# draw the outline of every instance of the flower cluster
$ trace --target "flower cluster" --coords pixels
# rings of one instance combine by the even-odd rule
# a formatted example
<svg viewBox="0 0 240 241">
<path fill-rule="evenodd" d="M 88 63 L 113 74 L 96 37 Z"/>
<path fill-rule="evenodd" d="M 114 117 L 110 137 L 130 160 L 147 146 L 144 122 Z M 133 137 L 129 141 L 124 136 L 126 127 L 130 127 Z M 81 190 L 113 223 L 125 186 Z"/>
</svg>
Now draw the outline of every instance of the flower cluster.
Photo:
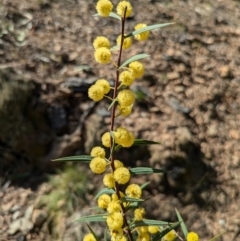
<svg viewBox="0 0 240 241">
<path fill-rule="evenodd" d="M 160 241 L 174 241 L 178 236 L 174 229 L 166 229 L 164 233 L 161 232 L 165 230 L 161 226 L 147 225 L 142 226 L 147 211 L 138 204 L 142 201 L 142 187 L 135 183 L 130 183 L 133 170 L 128 168 L 122 161 L 114 159 L 114 152 L 121 148 L 128 148 L 134 145 L 136 141 L 134 135 L 128 130 L 122 126 L 115 128 L 114 123 L 114 119 L 120 115 L 126 117 L 131 114 L 135 99 L 134 92 L 130 89 L 135 80 L 143 77 L 145 71 L 145 67 L 139 60 L 143 58 L 139 56 L 132 58 L 121 65 L 121 61 L 122 51 L 130 48 L 133 45 L 132 36 L 138 41 L 144 41 L 149 38 L 152 27 L 148 27 L 145 23 L 140 23 L 136 24 L 131 34 L 124 33 L 125 19 L 131 16 L 133 9 L 129 1 L 122 0 L 117 5 L 113 13 L 114 6 L 110 0 L 98 0 L 96 7 L 97 12 L 99 16 L 106 17 L 111 16 L 121 21 L 122 27 L 122 31 L 116 40 L 117 47 L 112 48 L 109 39 L 104 36 L 99 36 L 93 41 L 94 55 L 96 62 L 103 64 L 113 63 L 117 70 L 114 86 L 110 86 L 110 82 L 102 78 L 97 80 L 88 90 L 88 96 L 94 101 L 100 101 L 105 97 L 111 101 L 109 108 L 112 112 L 111 117 L 111 128 L 101 136 L 102 146 L 97 146 L 93 147 L 90 153 L 91 157 L 90 166 L 91 171 L 95 174 L 103 174 L 102 181 L 105 188 L 97 196 L 97 203 L 99 208 L 104 212 L 104 216 L 111 240 L 112 241 L 133 241 L 133 235 L 136 236 L 136 241 L 149 241 L 158 234 L 162 235 Z M 199 241 L 197 233 L 191 232 L 186 235 L 186 241 Z M 96 241 L 96 236 L 91 233 L 84 237 L 83 241 Z M 118 58 L 116 62 L 114 60 L 114 51 L 118 51 Z M 139 223 L 133 229 L 129 226 L 134 223 Z M 129 210 L 132 210 L 133 217 L 129 217 Z M 106 157 L 106 153 L 110 153 L 110 157 Z"/>
</svg>

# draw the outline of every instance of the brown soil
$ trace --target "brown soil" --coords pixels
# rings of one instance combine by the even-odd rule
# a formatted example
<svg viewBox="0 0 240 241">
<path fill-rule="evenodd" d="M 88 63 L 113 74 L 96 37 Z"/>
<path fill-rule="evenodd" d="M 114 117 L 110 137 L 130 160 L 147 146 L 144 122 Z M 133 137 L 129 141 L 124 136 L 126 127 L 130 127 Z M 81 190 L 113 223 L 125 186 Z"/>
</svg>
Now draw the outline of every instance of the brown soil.
<svg viewBox="0 0 240 241">
<path fill-rule="evenodd" d="M 240 177 L 240 66 L 240 1 L 213 0 L 205 1 L 198 0 L 152 1 L 139 0 L 133 1 L 134 15 L 127 22 L 127 30 L 131 30 L 136 23 L 143 22 L 149 24 L 172 22 L 177 24 L 153 32 L 147 43 L 135 43 L 134 47 L 124 54 L 124 58 L 142 52 L 150 54 L 151 58 L 144 60 L 146 71 L 144 78 L 133 85 L 138 97 L 133 113 L 129 118 L 117 120 L 117 123 L 129 128 L 137 137 L 162 142 L 158 145 L 140 149 L 133 148 L 121 154 L 120 158 L 131 166 L 148 166 L 165 169 L 172 171 L 165 175 L 156 175 L 144 177 L 136 182 L 151 181 L 144 194 L 146 198 L 151 198 L 145 203 L 149 218 L 156 218 L 162 220 L 176 221 L 175 208 L 180 211 L 189 229 L 198 232 L 202 240 L 208 240 L 226 229 L 227 233 L 217 240 L 226 241 L 240 241 L 240 199 L 239 195 Z M 40 100 L 50 105 L 64 107 L 66 111 L 67 127 L 60 130 L 54 129 L 56 135 L 63 137 L 74 133 L 81 136 L 81 141 L 71 142 L 74 147 L 53 156 L 70 155 L 88 153 L 95 140 L 106 128 L 102 123 L 109 124 L 110 119 L 106 112 L 107 102 L 94 105 L 87 99 L 86 88 L 80 89 L 68 88 L 66 83 L 74 77 L 88 83 L 96 77 L 114 78 L 114 68 L 107 66 L 102 67 L 94 62 L 92 42 L 97 35 L 107 35 L 113 43 L 119 33 L 117 20 L 92 17 L 95 12 L 95 1 L 69 0 L 4 0 L 0 6 L 1 23 L 0 30 L 0 71 L 13 73 L 30 82 L 40 86 Z M 29 233 L 8 234 L 8 229 L 12 219 L 13 211 L 8 211 L 16 204 L 20 205 L 21 212 L 34 203 L 38 197 L 44 193 L 45 175 L 35 168 L 22 183 L 8 182 L 8 175 L 4 176 L 0 193 L 1 204 L 0 209 L 0 240 L 50 240 L 49 227 L 35 228 Z M 91 192 L 89 201 L 102 185 L 89 186 Z M 89 177 L 96 183 L 100 179 Z M 81 214 L 85 208 L 77 207 Z M 70 238 L 67 240 L 79 240 L 79 238 Z M 14 165 L 9 172 L 14 173 Z M 1 152 L 6 151 L 1 145 Z M 84 206 L 90 207 L 87 201 Z"/>
</svg>

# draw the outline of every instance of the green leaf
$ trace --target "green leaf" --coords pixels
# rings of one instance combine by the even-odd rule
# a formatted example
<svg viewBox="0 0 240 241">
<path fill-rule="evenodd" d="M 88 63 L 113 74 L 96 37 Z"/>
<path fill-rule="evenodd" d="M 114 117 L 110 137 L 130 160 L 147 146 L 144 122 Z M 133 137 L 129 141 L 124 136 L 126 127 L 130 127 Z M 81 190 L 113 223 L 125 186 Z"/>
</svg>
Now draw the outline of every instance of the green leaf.
<svg viewBox="0 0 240 241">
<path fill-rule="evenodd" d="M 107 241 L 108 231 L 107 227 L 106 229 L 105 227 L 104 236 L 104 241 Z"/>
<path fill-rule="evenodd" d="M 133 146 L 134 144 L 134 146 L 145 145 L 150 145 L 161 144 L 161 143 L 153 141 L 141 139 L 135 139 L 134 142 Z"/>
<path fill-rule="evenodd" d="M 176 223 L 171 223 L 164 221 L 154 220 L 144 219 L 140 221 L 136 221 L 130 224 L 130 229 L 131 229 L 142 226 L 161 226 L 172 225 L 176 225 Z"/>
<path fill-rule="evenodd" d="M 90 231 L 93 235 L 97 241 L 99 240 L 97 236 L 90 226 L 87 224 L 86 224 L 88 227 Z"/>
<path fill-rule="evenodd" d="M 147 182 L 141 185 L 141 187 L 142 191 L 144 189 L 146 189 L 144 188 L 150 184 L 150 182 Z"/>
<path fill-rule="evenodd" d="M 98 215 L 94 215 L 84 216 L 74 220 L 74 221 L 79 222 L 105 222 L 106 220 L 106 218 L 108 214 L 96 214 Z"/>
<path fill-rule="evenodd" d="M 225 233 L 227 232 L 225 231 L 222 232 L 211 239 L 208 241 L 213 241 L 224 234 Z"/>
<path fill-rule="evenodd" d="M 131 57 L 122 64 L 119 68 L 120 69 L 125 66 L 134 61 L 149 57 L 149 55 L 145 54 L 138 54 L 136 55 L 135 55 Z"/>
<path fill-rule="evenodd" d="M 132 175 L 139 175 L 146 174 L 161 173 L 166 173 L 167 171 L 163 169 L 159 169 L 148 167 L 137 167 L 135 168 L 130 168 L 130 170 L 129 170 Z"/>
<path fill-rule="evenodd" d="M 112 11 L 109 15 L 109 16 L 118 20 L 121 20 L 121 17 L 120 16 L 113 12 Z M 99 16 L 100 16 L 98 13 L 93 15 L 94 17 Z"/>
<path fill-rule="evenodd" d="M 100 190 L 97 194 L 94 199 L 95 200 L 100 196 L 103 194 L 112 194 L 116 192 L 112 189 L 106 188 L 104 188 Z"/>
<path fill-rule="evenodd" d="M 81 161 L 86 162 L 90 162 L 94 157 L 87 155 L 82 155 L 78 156 L 73 156 L 60 158 L 52 160 L 53 161 L 64 161 L 62 162 L 69 161 L 77 162 Z"/>
<path fill-rule="evenodd" d="M 165 27 L 176 23 L 164 23 L 162 24 L 156 24 L 148 26 L 132 32 L 126 35 L 125 38 L 133 36 L 144 32 L 149 31 L 156 29 Z"/>
<path fill-rule="evenodd" d="M 128 197 L 124 197 L 120 199 L 122 200 L 120 201 L 127 202 L 143 202 L 144 200 L 145 199 L 140 199 Z"/>
<path fill-rule="evenodd" d="M 186 238 L 187 238 L 188 232 L 187 228 L 180 214 L 177 209 L 175 209 L 177 216 L 178 220 L 180 223 L 182 231 L 185 237 Z"/>
<path fill-rule="evenodd" d="M 120 46 L 116 45 L 114 46 L 109 50 L 111 51 L 115 51 L 120 50 Z"/>
<path fill-rule="evenodd" d="M 162 237 L 164 237 L 167 233 L 176 228 L 181 225 L 179 224 L 181 223 L 177 223 L 173 225 L 171 225 L 162 231 L 160 233 L 156 234 L 152 240 L 153 241 L 158 241 L 162 239 Z"/>
</svg>

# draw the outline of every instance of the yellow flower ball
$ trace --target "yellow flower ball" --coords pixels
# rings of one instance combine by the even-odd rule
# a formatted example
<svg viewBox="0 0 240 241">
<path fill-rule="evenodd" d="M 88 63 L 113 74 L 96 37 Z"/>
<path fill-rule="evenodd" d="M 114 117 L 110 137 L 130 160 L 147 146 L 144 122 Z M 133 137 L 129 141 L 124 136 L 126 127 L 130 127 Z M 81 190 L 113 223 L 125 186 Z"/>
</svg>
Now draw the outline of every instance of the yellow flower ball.
<svg viewBox="0 0 240 241">
<path fill-rule="evenodd" d="M 135 61 L 129 64 L 130 69 L 133 71 L 133 76 L 136 78 L 141 78 L 143 76 L 145 69 L 142 63 L 138 62 L 139 61 Z"/>
<path fill-rule="evenodd" d="M 124 233 L 122 229 L 117 229 L 119 230 L 110 230 L 110 233 L 111 241 L 125 241 L 121 239 L 123 238 L 121 237 L 124 237 Z"/>
<path fill-rule="evenodd" d="M 108 216 L 106 221 L 108 226 L 110 230 L 118 230 L 122 228 L 123 224 L 123 217 L 121 213 L 119 212 L 115 212 L 117 213 L 113 213 Z"/>
<path fill-rule="evenodd" d="M 94 157 L 98 157 L 105 158 L 105 151 L 102 147 L 96 146 L 97 147 L 93 147 L 90 153 L 90 155 Z"/>
<path fill-rule="evenodd" d="M 97 2 L 96 9 L 98 14 L 103 17 L 108 17 L 113 8 L 113 4 L 108 0 L 100 0 Z"/>
<path fill-rule="evenodd" d="M 174 241 L 176 239 L 177 235 L 175 231 L 173 230 L 172 230 L 166 234 L 162 239 L 162 241 Z"/>
<path fill-rule="evenodd" d="M 159 232 L 159 227 L 157 226 L 148 226 L 148 232 L 151 234 L 155 234 Z"/>
<path fill-rule="evenodd" d="M 111 197 L 110 196 L 106 194 L 102 194 L 98 199 L 98 207 L 103 208 L 101 209 L 106 209 L 111 201 Z"/>
<path fill-rule="evenodd" d="M 125 38 L 123 42 L 123 46 L 122 46 L 124 50 L 125 50 L 131 47 L 132 43 L 132 41 L 131 37 L 127 37 L 129 38 Z M 119 35 L 117 39 L 117 45 L 120 46 L 121 44 L 121 38 L 122 40 L 121 35 Z"/>
<path fill-rule="evenodd" d="M 145 212 L 144 208 L 138 208 L 134 210 L 134 219 L 137 220 L 143 220 L 145 213 Z"/>
<path fill-rule="evenodd" d="M 102 86 L 98 86 L 94 84 L 94 85 L 91 86 L 88 90 L 88 94 L 89 98 L 97 102 L 97 101 L 101 101 L 99 100 L 103 99 L 104 95 L 104 88 Z"/>
<path fill-rule="evenodd" d="M 90 163 L 90 169 L 91 169 L 93 173 L 99 174 L 103 173 L 106 169 L 106 164 L 107 164 L 105 160 L 106 159 L 104 159 L 100 157 L 96 157 L 92 159 Z"/>
<path fill-rule="evenodd" d="M 115 169 L 120 168 L 118 167 L 122 167 L 125 165 L 119 160 L 114 160 L 114 165 Z"/>
<path fill-rule="evenodd" d="M 113 173 L 107 173 L 109 174 L 105 174 L 103 179 L 103 183 L 106 187 L 110 188 L 114 188 L 115 186 L 115 181 L 113 175 Z"/>
<path fill-rule="evenodd" d="M 137 227 L 138 232 L 142 235 L 143 234 L 149 233 L 148 232 L 148 227 L 146 226 L 139 226 L 141 227 Z"/>
<path fill-rule="evenodd" d="M 126 86 L 130 86 L 133 82 L 134 81 L 134 77 L 132 72 L 126 70 L 126 71 L 121 72 L 119 76 L 119 79 L 122 84 Z"/>
<path fill-rule="evenodd" d="M 104 90 L 104 94 L 107 94 L 110 90 L 110 85 L 108 81 L 104 79 L 101 79 L 97 80 L 95 84 L 98 86 L 102 86 Z"/>
<path fill-rule="evenodd" d="M 111 197 L 113 201 L 114 199 L 115 201 L 119 200 L 117 195 L 115 192 L 114 195 L 113 193 Z M 120 191 L 120 196 L 121 198 L 125 196 L 123 192 Z"/>
<path fill-rule="evenodd" d="M 94 55 L 96 62 L 100 63 L 101 64 L 108 64 L 110 61 L 111 57 L 111 53 L 109 49 L 105 47 L 101 47 L 97 49 L 96 48 Z"/>
<path fill-rule="evenodd" d="M 112 201 L 108 204 L 107 211 L 107 212 L 111 214 L 112 213 L 117 212 L 121 212 L 121 207 L 119 201 Z"/>
<path fill-rule="evenodd" d="M 136 198 L 140 198 L 142 194 L 142 190 L 140 186 L 136 184 L 131 184 L 126 188 L 125 192 L 128 197 Z"/>
<path fill-rule="evenodd" d="M 117 129 L 114 134 L 115 134 L 115 142 L 118 144 L 123 146 L 124 147 L 131 147 L 134 143 L 134 138 L 133 134 L 126 129 L 122 127 L 121 127 L 117 128 Z"/>
<path fill-rule="evenodd" d="M 128 169 L 124 167 L 121 167 L 117 169 L 114 172 L 114 178 L 117 183 L 122 184 L 126 184 L 130 179 L 130 173 Z"/>
<path fill-rule="evenodd" d="M 88 233 L 90 234 L 86 234 L 83 239 L 83 241 L 97 241 L 92 233 Z"/>
<path fill-rule="evenodd" d="M 134 34 L 135 39 L 139 41 L 143 41 L 148 39 L 150 34 L 150 31 L 145 31 L 145 32 L 135 35 Z M 147 25 L 143 23 L 141 23 L 137 24 L 134 28 L 136 30 L 137 30 L 147 27 Z"/>
<path fill-rule="evenodd" d="M 125 117 L 129 116 L 132 112 L 132 106 L 123 107 L 119 105 L 118 104 L 117 108 L 119 112 L 120 115 Z"/>
<path fill-rule="evenodd" d="M 147 233 L 140 233 L 136 241 L 150 241 L 150 235 Z"/>
<path fill-rule="evenodd" d="M 103 47 L 105 47 L 109 49 L 110 47 L 110 43 L 108 39 L 106 37 L 102 36 L 99 36 L 94 40 L 93 45 L 95 49 L 97 49 Z"/>
<path fill-rule="evenodd" d="M 111 137 L 109 132 L 105 132 L 107 133 L 104 133 L 101 139 L 102 139 L 102 145 L 109 148 L 111 144 Z"/>
<path fill-rule="evenodd" d="M 135 98 L 134 94 L 131 90 L 125 89 L 121 91 L 118 94 L 117 99 L 120 106 L 124 107 L 131 106 L 134 102 Z"/>
<path fill-rule="evenodd" d="M 199 241 L 199 237 L 197 233 L 193 232 L 189 232 L 187 236 L 187 241 Z"/>
<path fill-rule="evenodd" d="M 127 8 L 126 13 L 126 18 L 130 16 L 132 12 L 132 8 L 131 4 L 127 1 L 120 1 L 117 6 L 117 14 L 121 16 L 122 17 L 123 17 L 125 9 L 126 8 Z"/>
</svg>

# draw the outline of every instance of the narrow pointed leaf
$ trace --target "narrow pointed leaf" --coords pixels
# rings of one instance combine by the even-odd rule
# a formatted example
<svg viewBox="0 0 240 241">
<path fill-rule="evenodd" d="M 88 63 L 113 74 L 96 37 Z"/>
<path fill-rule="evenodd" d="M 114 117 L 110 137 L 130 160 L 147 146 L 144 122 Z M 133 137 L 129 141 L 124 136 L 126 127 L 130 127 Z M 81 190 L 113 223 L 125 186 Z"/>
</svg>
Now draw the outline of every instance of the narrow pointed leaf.
<svg viewBox="0 0 240 241">
<path fill-rule="evenodd" d="M 114 46 L 109 50 L 111 51 L 115 51 L 120 50 L 120 46 L 116 45 Z"/>
<path fill-rule="evenodd" d="M 74 220 L 74 221 L 79 222 L 105 222 L 106 220 L 107 214 L 103 215 L 105 214 L 96 214 L 98 215 L 94 215 L 84 216 Z"/>
<path fill-rule="evenodd" d="M 148 26 L 132 32 L 126 35 L 125 38 L 139 34 L 144 32 L 149 31 L 156 29 L 161 28 L 174 24 L 175 23 L 164 23 L 162 24 L 156 24 Z"/>
<path fill-rule="evenodd" d="M 104 194 L 112 194 L 116 192 L 112 189 L 106 188 L 104 188 L 100 190 L 97 194 L 94 199 L 95 200 L 100 196 Z"/>
<path fill-rule="evenodd" d="M 113 12 L 112 11 L 109 15 L 109 16 L 118 20 L 121 20 L 121 17 L 120 16 Z M 100 16 L 98 13 L 93 15 L 94 17 L 99 16 Z"/>
<path fill-rule="evenodd" d="M 79 162 L 83 161 L 81 162 L 90 162 L 93 158 L 92 156 L 86 155 L 81 155 L 79 156 L 72 156 L 60 158 L 52 160 L 53 161 L 60 161 L 64 162 L 68 161 Z"/>
<path fill-rule="evenodd" d="M 144 189 L 146 189 L 144 188 L 150 184 L 150 182 L 147 182 L 141 185 L 141 187 L 142 191 Z"/>
<path fill-rule="evenodd" d="M 148 167 L 138 167 L 134 168 L 130 168 L 130 173 L 133 175 L 141 175 L 146 174 L 161 173 L 166 173 L 167 171 L 163 169 L 159 169 Z"/>
<path fill-rule="evenodd" d="M 208 241 L 213 241 L 224 234 L 225 233 L 227 232 L 225 231 L 222 232 L 211 239 Z"/>
<path fill-rule="evenodd" d="M 97 236 L 90 226 L 87 224 L 86 224 L 90 231 L 93 235 L 97 241 L 99 241 L 98 237 Z"/>
<path fill-rule="evenodd" d="M 144 200 L 145 199 L 140 199 L 128 197 L 124 197 L 120 199 L 122 200 L 120 201 L 127 202 L 143 202 Z"/>
<path fill-rule="evenodd" d="M 134 142 L 133 146 L 134 144 L 134 146 L 145 145 L 152 145 L 161 144 L 161 143 L 153 141 L 141 139 L 135 139 Z"/>
<path fill-rule="evenodd" d="M 105 228 L 104 235 L 104 241 L 107 241 L 108 230 L 109 229 Z"/>
<path fill-rule="evenodd" d="M 132 229 L 140 226 L 163 226 L 170 225 L 174 225 L 177 223 L 171 223 L 164 221 L 154 220 L 144 219 L 140 221 L 136 221 L 130 224 L 130 228 Z"/>
<path fill-rule="evenodd" d="M 171 225 L 159 233 L 155 236 L 154 237 L 152 240 L 153 241 L 158 241 L 162 239 L 162 237 L 163 237 L 169 232 L 174 229 L 176 229 L 179 225 L 180 227 L 180 223 L 175 223 L 177 224 Z"/>
<path fill-rule="evenodd" d="M 134 61 L 149 57 L 149 55 L 145 54 L 138 54 L 136 55 L 135 55 L 131 57 L 122 64 L 119 68 L 120 69 L 125 66 Z"/>
<path fill-rule="evenodd" d="M 182 231 L 185 237 L 186 238 L 187 238 L 188 232 L 187 228 L 180 214 L 177 209 L 175 209 L 177 216 L 178 220 L 180 223 Z"/>
</svg>

